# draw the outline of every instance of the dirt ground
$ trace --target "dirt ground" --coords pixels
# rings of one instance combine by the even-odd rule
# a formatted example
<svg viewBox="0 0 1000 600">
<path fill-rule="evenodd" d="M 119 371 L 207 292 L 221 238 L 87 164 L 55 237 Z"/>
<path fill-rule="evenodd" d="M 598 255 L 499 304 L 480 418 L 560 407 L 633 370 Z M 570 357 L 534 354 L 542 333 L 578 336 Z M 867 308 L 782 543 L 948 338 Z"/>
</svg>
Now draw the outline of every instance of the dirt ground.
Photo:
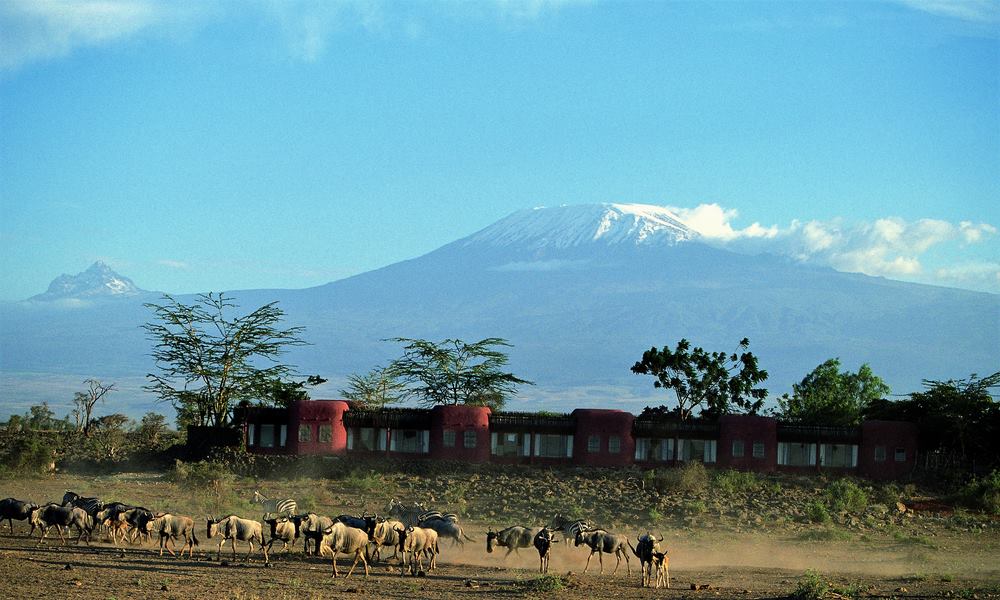
<svg viewBox="0 0 1000 600">
<path fill-rule="evenodd" d="M 810 541 L 779 531 L 753 532 L 725 532 L 714 529 L 708 521 L 702 527 L 661 531 L 671 557 L 671 589 L 642 589 L 636 559 L 631 557 L 632 574 L 627 576 L 625 563 L 614 576 L 615 556 L 605 554 L 603 576 L 596 555 L 584 575 L 588 550 L 559 542 L 554 548 L 548 578 L 539 578 L 537 554 L 529 548 L 505 558 L 503 548 L 489 555 L 485 549 L 486 523 L 466 523 L 467 533 L 478 541 L 461 547 L 444 542 L 438 568 L 425 577 L 401 576 L 396 562 L 374 564 L 367 579 L 360 567 L 349 580 L 343 578 L 351 562 L 342 557 L 337 561 L 342 577 L 334 580 L 330 560 L 303 556 L 299 545 L 292 553 L 274 553 L 268 567 L 257 552 L 249 564 L 242 561 L 246 546 L 236 546 L 241 558 L 234 562 L 225 548 L 221 562 L 215 559 L 216 541 L 205 539 L 203 521 L 197 531 L 200 542 L 193 559 L 161 556 L 153 545 L 116 548 L 108 542 L 63 545 L 54 530 L 42 545 L 27 536 L 28 525 L 16 521 L 12 536 L 4 522 L 0 537 L 0 598 L 126 598 L 270 600 L 365 596 L 375 598 L 599 598 L 754 599 L 790 597 L 810 569 L 829 585 L 828 598 L 952 598 L 974 600 L 1000 598 L 1000 537 L 994 528 L 979 534 L 945 528 L 920 538 L 852 536 L 846 539 Z M 5 495 L 56 497 L 70 484 L 81 488 L 81 481 L 53 480 L 5 484 Z M 169 488 L 147 483 L 139 496 L 151 499 Z M 138 484 L 127 482 L 113 490 L 118 496 Z M 645 531 L 622 531 L 633 539 Z"/>
</svg>

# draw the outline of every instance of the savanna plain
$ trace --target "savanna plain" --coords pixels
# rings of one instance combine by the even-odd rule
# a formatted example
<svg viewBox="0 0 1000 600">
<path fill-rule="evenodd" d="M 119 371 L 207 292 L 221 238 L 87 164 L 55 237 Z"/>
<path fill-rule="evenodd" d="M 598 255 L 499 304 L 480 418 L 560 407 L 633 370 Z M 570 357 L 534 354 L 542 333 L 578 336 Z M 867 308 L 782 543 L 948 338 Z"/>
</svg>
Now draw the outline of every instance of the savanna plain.
<svg viewBox="0 0 1000 600">
<path fill-rule="evenodd" d="M 13 534 L 4 522 L 0 538 L 0 598 L 307 599 L 337 597 L 408 598 L 675 598 L 679 599 L 842 598 L 1000 598 L 1000 522 L 992 513 L 965 509 L 919 485 L 888 484 L 823 475 L 765 475 L 706 469 L 700 464 L 661 470 L 478 466 L 442 463 L 372 464 L 341 460 L 316 460 L 285 468 L 280 476 L 240 477 L 216 463 L 177 463 L 173 469 L 102 474 L 65 473 L 0 481 L 0 495 L 37 502 L 59 501 L 66 490 L 194 517 L 200 544 L 191 558 L 160 557 L 157 544 L 116 546 L 96 532 L 92 544 L 62 543 L 54 531 L 40 544 L 37 535 L 29 539 L 27 523 L 15 521 Z M 325 515 L 383 513 L 392 498 L 459 514 L 466 533 L 477 541 L 458 545 L 443 540 L 437 569 L 420 576 L 401 576 L 397 560 L 374 562 L 367 578 L 360 565 L 351 578 L 343 578 L 352 560 L 338 558 L 341 577 L 334 579 L 330 559 L 302 555 L 301 541 L 289 552 L 272 551 L 269 566 L 258 551 L 245 562 L 246 546 L 239 542 L 235 561 L 227 544 L 217 561 L 217 540 L 206 540 L 206 518 L 232 513 L 259 520 L 262 510 L 250 501 L 254 491 L 298 500 L 299 508 Z M 528 547 L 506 557 L 505 548 L 486 553 L 486 531 L 514 525 L 543 526 L 557 513 L 588 521 L 634 540 L 648 531 L 663 538 L 670 557 L 671 588 L 641 588 L 638 559 L 630 555 L 631 576 L 624 561 L 614 575 L 615 555 L 603 555 L 603 575 L 596 554 L 584 574 L 589 550 L 561 540 L 554 545 L 548 574 L 539 574 L 536 550 Z"/>
</svg>

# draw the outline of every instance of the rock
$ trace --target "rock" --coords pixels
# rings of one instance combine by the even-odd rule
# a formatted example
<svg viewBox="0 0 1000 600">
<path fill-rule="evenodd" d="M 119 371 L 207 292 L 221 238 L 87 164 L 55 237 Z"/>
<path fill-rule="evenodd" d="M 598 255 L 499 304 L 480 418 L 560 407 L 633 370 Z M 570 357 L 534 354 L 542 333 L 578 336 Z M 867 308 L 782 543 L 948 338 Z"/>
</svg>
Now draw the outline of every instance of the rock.
<svg viewBox="0 0 1000 600">
<path fill-rule="evenodd" d="M 905 513 L 907 512 L 907 508 L 904 503 L 900 502 L 897 502 L 896 505 L 897 511 L 901 513 Z"/>
<path fill-rule="evenodd" d="M 479 582 L 475 580 L 467 579 L 464 583 L 465 586 L 471 588 L 479 588 L 480 586 Z"/>
<path fill-rule="evenodd" d="M 160 591 L 169 591 L 169 589 L 167 585 L 165 584 L 163 584 L 160 589 Z"/>
<path fill-rule="evenodd" d="M 72 564 L 67 563 L 64 567 L 64 570 L 73 570 L 74 568 Z"/>
</svg>

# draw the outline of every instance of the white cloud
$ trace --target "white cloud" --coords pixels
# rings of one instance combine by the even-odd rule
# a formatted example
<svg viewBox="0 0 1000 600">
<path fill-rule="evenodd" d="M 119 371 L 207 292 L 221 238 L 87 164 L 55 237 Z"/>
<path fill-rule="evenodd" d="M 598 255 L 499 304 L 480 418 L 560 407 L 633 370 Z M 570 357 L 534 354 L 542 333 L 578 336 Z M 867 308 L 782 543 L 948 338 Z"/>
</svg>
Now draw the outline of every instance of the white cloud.
<svg viewBox="0 0 1000 600">
<path fill-rule="evenodd" d="M 711 204 L 702 204 L 693 209 L 674 207 L 667 207 L 673 212 L 685 223 L 710 240 L 717 240 L 726 242 L 742 238 L 774 238 L 778 233 L 777 226 L 765 227 L 756 222 L 743 229 L 734 229 L 730 222 L 738 217 L 738 211 L 734 209 L 725 209 L 717 204 Z"/>
<path fill-rule="evenodd" d="M 965 242 L 970 244 L 982 241 L 984 237 L 997 234 L 997 228 L 988 224 L 974 224 L 969 221 L 962 221 L 959 225 L 960 230 Z"/>
<path fill-rule="evenodd" d="M 173 269 L 185 270 L 189 268 L 189 264 L 183 261 L 174 260 L 170 259 L 162 259 L 157 261 L 157 264 Z"/>
<path fill-rule="evenodd" d="M 940 16 L 978 23 L 995 23 L 1000 22 L 1000 3 L 995 0 L 897 0 L 902 4 L 917 10 Z"/>
</svg>

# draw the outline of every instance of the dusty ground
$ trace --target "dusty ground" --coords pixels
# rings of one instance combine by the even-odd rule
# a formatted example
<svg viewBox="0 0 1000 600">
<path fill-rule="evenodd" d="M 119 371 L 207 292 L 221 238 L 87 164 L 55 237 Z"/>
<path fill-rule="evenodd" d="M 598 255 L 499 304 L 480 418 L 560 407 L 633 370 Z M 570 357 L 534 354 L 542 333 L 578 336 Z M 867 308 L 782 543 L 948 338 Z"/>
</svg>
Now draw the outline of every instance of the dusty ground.
<svg viewBox="0 0 1000 600">
<path fill-rule="evenodd" d="M 57 536 L 39 547 L 37 537 L 29 540 L 25 524 L 15 522 L 15 534 L 10 536 L 5 523 L 0 538 L 0 598 L 118 598 L 309 599 L 343 595 L 394 598 L 501 598 L 516 597 L 746 599 L 789 597 L 795 591 L 807 570 L 815 570 L 831 587 L 832 597 L 1000 599 L 1000 536 L 993 527 L 974 533 L 951 527 L 923 529 L 921 536 L 849 535 L 830 540 L 804 540 L 801 534 L 774 530 L 747 532 L 719 531 L 706 516 L 700 528 L 663 528 L 671 558 L 671 590 L 641 589 L 634 556 L 632 576 L 626 576 L 624 563 L 614 577 L 614 556 L 604 556 L 605 575 L 599 575 L 596 555 L 587 574 L 583 574 L 588 552 L 561 543 L 554 549 L 549 579 L 539 579 L 536 553 L 526 550 L 505 559 L 502 551 L 487 555 L 484 542 L 487 523 L 467 522 L 468 533 L 479 541 L 459 547 L 444 543 L 439 568 L 425 577 L 400 577 L 398 568 L 384 564 L 374 566 L 367 580 L 360 571 L 348 580 L 342 578 L 350 564 L 343 558 L 339 561 L 342 577 L 334 580 L 329 559 L 303 558 L 300 547 L 290 554 L 277 554 L 267 568 L 257 554 L 249 565 L 223 554 L 223 563 L 215 561 L 215 542 L 204 539 L 204 526 L 198 531 L 201 544 L 193 560 L 158 556 L 153 546 L 116 549 L 107 543 L 63 546 Z M 69 487 L 84 493 L 106 492 L 103 496 L 121 498 L 153 507 L 191 505 L 187 514 L 198 516 L 197 490 L 184 497 L 174 484 L 144 479 L 56 477 L 42 480 L 3 483 L 1 495 L 39 500 L 58 497 Z M 624 530 L 633 539 L 642 531 Z"/>
</svg>

